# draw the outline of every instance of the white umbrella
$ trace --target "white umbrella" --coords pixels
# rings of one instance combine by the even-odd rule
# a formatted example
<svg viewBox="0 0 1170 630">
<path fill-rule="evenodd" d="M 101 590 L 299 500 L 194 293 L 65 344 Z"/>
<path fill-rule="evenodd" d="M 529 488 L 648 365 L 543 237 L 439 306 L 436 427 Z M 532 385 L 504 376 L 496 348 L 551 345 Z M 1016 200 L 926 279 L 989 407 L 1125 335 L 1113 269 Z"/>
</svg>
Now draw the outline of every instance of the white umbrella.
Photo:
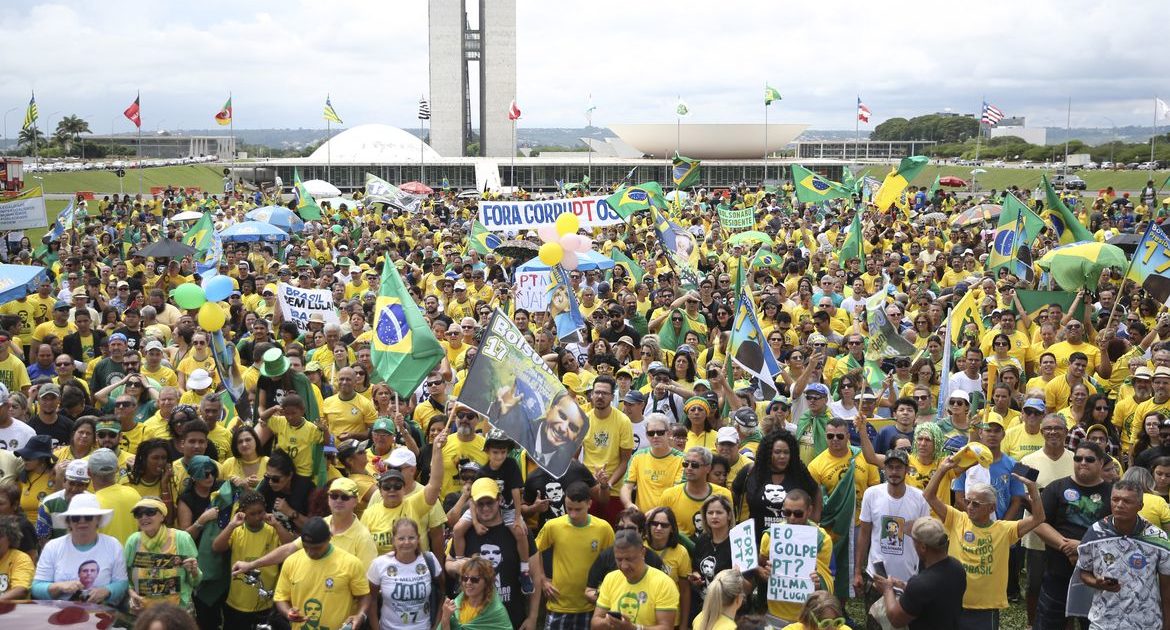
<svg viewBox="0 0 1170 630">
<path fill-rule="evenodd" d="M 324 180 L 315 179 L 302 182 L 304 186 L 313 197 L 337 197 L 341 195 L 340 189 L 329 183 Z"/>
<path fill-rule="evenodd" d="M 665 198 L 671 201 L 675 201 L 676 199 L 681 197 L 680 202 L 689 198 L 687 191 L 674 190 L 665 194 Z"/>
<path fill-rule="evenodd" d="M 976 168 L 971 171 L 971 174 L 975 174 L 986 173 L 988 172 L 984 169 L 980 168 Z"/>
<path fill-rule="evenodd" d="M 183 211 L 170 218 L 171 221 L 176 221 L 180 222 L 187 221 L 193 221 L 202 218 L 204 212 L 196 211 Z"/>
</svg>

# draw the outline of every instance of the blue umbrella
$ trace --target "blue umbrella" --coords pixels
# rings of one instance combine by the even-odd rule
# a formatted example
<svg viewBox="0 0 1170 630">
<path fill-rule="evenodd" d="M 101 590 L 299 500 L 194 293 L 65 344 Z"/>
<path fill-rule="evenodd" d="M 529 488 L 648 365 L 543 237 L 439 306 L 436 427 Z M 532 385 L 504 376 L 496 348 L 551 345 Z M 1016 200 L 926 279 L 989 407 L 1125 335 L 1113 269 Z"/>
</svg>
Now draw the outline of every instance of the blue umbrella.
<svg viewBox="0 0 1170 630">
<path fill-rule="evenodd" d="M 31 294 L 47 276 L 45 268 L 38 266 L 15 265 L 9 264 L 0 264 L 0 304 L 7 303 Z"/>
<path fill-rule="evenodd" d="M 252 210 L 246 213 L 246 218 L 255 221 L 271 224 L 287 232 L 301 232 L 304 228 L 304 221 L 292 211 L 285 207 L 279 206 L 264 206 Z"/>
<path fill-rule="evenodd" d="M 270 242 L 284 241 L 289 239 L 289 235 L 277 227 L 260 221 L 247 221 L 240 223 L 234 224 L 218 233 L 224 242 L 257 242 L 261 241 Z"/>
<path fill-rule="evenodd" d="M 578 269 L 582 271 L 599 270 L 611 269 L 615 266 L 615 262 L 611 258 L 604 256 L 597 252 L 591 250 L 584 252 L 578 252 Z M 544 263 L 538 258 L 534 258 L 520 265 L 519 269 L 525 271 L 538 271 L 550 269 L 550 267 Z"/>
</svg>

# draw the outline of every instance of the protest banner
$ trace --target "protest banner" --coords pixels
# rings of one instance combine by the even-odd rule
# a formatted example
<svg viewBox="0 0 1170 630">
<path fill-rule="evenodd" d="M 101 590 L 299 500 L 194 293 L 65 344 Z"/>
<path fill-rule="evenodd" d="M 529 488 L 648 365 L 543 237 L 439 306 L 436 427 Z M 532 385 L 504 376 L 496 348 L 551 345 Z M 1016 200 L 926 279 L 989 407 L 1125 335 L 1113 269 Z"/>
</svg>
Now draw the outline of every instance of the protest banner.
<svg viewBox="0 0 1170 630">
<path fill-rule="evenodd" d="M 818 547 L 818 533 L 816 527 L 805 525 L 794 525 L 778 524 L 771 527 L 769 545 L 769 560 L 771 564 L 771 573 L 768 584 L 768 599 L 774 601 L 803 603 L 815 589 L 810 576 L 816 571 L 816 563 Z"/>
<path fill-rule="evenodd" d="M 886 301 L 886 295 L 884 291 L 875 294 L 866 299 L 866 320 L 869 338 L 869 346 L 878 356 L 872 358 L 883 359 L 914 356 L 918 351 L 913 344 L 902 337 L 898 330 L 889 319 L 885 311 Z"/>
<path fill-rule="evenodd" d="M 517 271 L 515 276 L 516 300 L 515 304 L 517 308 L 522 308 L 532 312 L 547 311 L 551 297 L 548 290 L 552 283 L 551 274 L 546 270 L 537 270 L 533 271 Z"/>
<path fill-rule="evenodd" d="M 45 202 L 40 187 L 35 187 L 8 201 L 0 203 L 0 230 L 21 230 L 39 227 L 47 227 L 49 224 L 47 219 Z"/>
<path fill-rule="evenodd" d="M 730 529 L 730 541 L 733 566 L 739 571 L 744 572 L 758 567 L 758 552 L 755 535 L 755 523 L 754 519 L 749 519 Z"/>
<path fill-rule="evenodd" d="M 727 229 L 735 231 L 752 229 L 755 224 L 754 208 L 748 207 L 730 207 L 724 204 L 717 205 L 717 210 L 721 226 Z"/>
<path fill-rule="evenodd" d="M 501 430 L 525 450 L 529 458 L 556 478 L 565 474 L 574 455 L 580 448 L 588 427 L 587 417 L 541 356 L 530 346 L 508 316 L 496 308 L 484 332 L 478 351 L 478 356 L 467 375 L 459 401 L 486 417 L 491 425 Z"/>
<path fill-rule="evenodd" d="M 334 305 L 331 291 L 324 289 L 304 289 L 280 282 L 277 287 L 277 299 L 282 311 L 283 320 L 293 322 L 297 325 L 299 332 L 303 333 L 307 331 L 310 316 L 315 313 L 323 315 L 325 323 L 340 323 Z"/>
<path fill-rule="evenodd" d="M 581 198 L 556 199 L 533 201 L 498 201 L 482 200 L 479 204 L 479 220 L 489 231 L 507 231 L 534 230 L 545 225 L 554 225 L 558 216 L 566 212 L 572 212 L 578 217 L 581 227 L 588 228 L 621 224 L 625 221 L 618 213 L 610 208 L 605 197 L 583 197 Z"/>
</svg>

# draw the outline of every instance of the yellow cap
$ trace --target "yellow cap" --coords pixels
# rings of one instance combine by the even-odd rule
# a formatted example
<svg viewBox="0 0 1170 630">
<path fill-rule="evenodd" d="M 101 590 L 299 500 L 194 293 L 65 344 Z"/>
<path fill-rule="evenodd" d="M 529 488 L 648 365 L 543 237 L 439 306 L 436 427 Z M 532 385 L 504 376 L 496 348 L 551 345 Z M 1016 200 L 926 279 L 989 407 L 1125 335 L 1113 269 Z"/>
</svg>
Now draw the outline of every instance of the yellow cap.
<svg viewBox="0 0 1170 630">
<path fill-rule="evenodd" d="M 471 497 L 473 501 L 477 501 L 483 498 L 499 498 L 499 488 L 498 484 L 494 479 L 483 477 L 474 482 L 471 489 Z"/>
<path fill-rule="evenodd" d="M 993 456 L 990 450 L 985 446 L 976 442 L 969 442 L 956 452 L 952 459 L 962 468 L 968 468 L 975 465 L 989 466 L 993 461 Z"/>
</svg>

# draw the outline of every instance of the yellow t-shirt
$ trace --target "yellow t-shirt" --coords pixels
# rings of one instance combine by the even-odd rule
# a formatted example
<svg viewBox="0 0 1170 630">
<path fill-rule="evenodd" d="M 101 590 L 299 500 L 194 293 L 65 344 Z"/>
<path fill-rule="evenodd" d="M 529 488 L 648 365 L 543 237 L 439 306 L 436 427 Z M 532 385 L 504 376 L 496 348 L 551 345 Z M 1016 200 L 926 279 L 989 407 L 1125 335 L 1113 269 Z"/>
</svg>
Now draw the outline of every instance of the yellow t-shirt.
<svg viewBox="0 0 1170 630">
<path fill-rule="evenodd" d="M 326 420 L 328 428 L 333 435 L 340 435 L 346 433 L 365 435 L 373 424 L 377 417 L 377 412 L 372 402 L 367 398 L 356 393 L 348 400 L 341 400 L 340 393 L 326 398 L 321 410 L 321 414 Z"/>
<path fill-rule="evenodd" d="M 827 491 L 826 499 L 836 488 L 840 480 L 846 473 L 850 460 L 855 460 L 854 482 L 856 489 L 856 497 L 861 498 L 867 488 L 880 483 L 880 476 L 876 467 L 864 461 L 864 455 L 860 452 L 855 456 L 849 453 L 841 457 L 835 457 L 826 449 L 809 463 L 808 468 L 811 477 Z M 855 516 L 859 516 L 859 509 L 855 509 Z M 860 499 L 856 503 L 860 507 Z"/>
<path fill-rule="evenodd" d="M 686 449 L 688 450 L 694 447 L 700 446 L 714 452 L 716 447 L 716 440 L 717 432 L 713 430 L 709 430 L 698 434 L 688 430 L 687 436 Z"/>
<path fill-rule="evenodd" d="M 636 484 L 637 489 L 635 503 L 643 513 L 647 513 L 654 507 L 661 505 L 660 498 L 664 491 L 682 481 L 682 471 L 683 453 L 673 448 L 666 456 L 656 457 L 648 446 L 635 452 L 631 457 L 624 482 Z"/>
<path fill-rule="evenodd" d="M 31 381 L 28 374 L 26 365 L 14 354 L 10 354 L 6 359 L 0 361 L 0 383 L 4 384 L 10 392 L 18 392 L 31 386 Z"/>
<path fill-rule="evenodd" d="M 33 332 L 36 327 L 36 316 L 37 306 L 31 300 L 25 300 L 16 300 L 0 306 L 0 313 L 7 315 L 15 315 L 19 317 L 20 321 L 20 327 L 18 335 L 21 345 L 30 345 L 33 337 Z"/>
<path fill-rule="evenodd" d="M 324 628 L 338 628 L 342 626 L 346 618 L 356 611 L 362 597 L 369 593 L 369 585 L 364 568 L 357 558 L 333 545 L 324 556 L 317 560 L 310 559 L 303 549 L 296 552 L 286 560 L 281 569 L 274 596 L 274 601 L 284 601 L 307 615 L 319 608 L 319 627 Z M 307 622 L 303 624 L 292 624 L 295 630 L 310 627 Z"/>
<path fill-rule="evenodd" d="M 1143 493 L 1143 505 L 1139 513 L 1140 516 L 1155 526 L 1165 530 L 1170 529 L 1170 506 L 1165 499 L 1155 494 L 1149 493 Z"/>
<path fill-rule="evenodd" d="M 560 613 L 579 613 L 591 611 L 595 605 L 584 597 L 588 571 L 602 551 L 613 545 L 614 531 L 607 521 L 588 515 L 586 524 L 579 526 L 573 524 L 568 515 L 562 515 L 549 521 L 540 528 L 535 541 L 538 552 L 553 549 L 552 560 L 553 564 L 552 579 L 554 585 L 562 595 L 557 601 L 548 601 L 548 611 Z"/>
<path fill-rule="evenodd" d="M 826 531 L 818 527 L 818 536 L 819 546 L 816 561 L 816 571 L 821 581 L 822 589 L 831 593 L 833 589 L 833 581 L 830 569 L 830 561 L 832 553 L 832 540 Z M 782 620 L 797 619 L 804 604 L 792 602 L 784 602 L 768 600 L 768 613 Z M 760 551 L 764 561 L 770 561 L 770 532 L 765 532 L 761 538 Z"/>
<path fill-rule="evenodd" d="M 0 559 L 0 576 L 4 576 L 3 584 L 5 585 L 5 590 L 0 592 L 6 592 L 15 587 L 22 587 L 30 590 L 35 570 L 35 566 L 27 554 L 15 548 L 11 548 Z"/>
<path fill-rule="evenodd" d="M 974 525 L 966 513 L 948 506 L 944 523 L 950 542 L 949 555 L 959 560 L 965 569 L 967 577 L 967 588 L 963 598 L 963 608 L 980 610 L 1008 608 L 1007 592 L 1009 548 L 1020 539 L 1018 521 L 993 521 L 984 528 Z"/>
<path fill-rule="evenodd" d="M 587 411 L 589 428 L 583 442 L 585 466 L 593 473 L 604 466 L 608 474 L 612 474 L 617 468 L 620 461 L 620 451 L 624 449 L 632 451 L 634 446 L 632 425 L 627 415 L 611 407 L 609 416 L 603 419 L 596 416 L 596 410 Z M 610 492 L 613 497 L 619 494 L 621 488 L 611 488 Z"/>
<path fill-rule="evenodd" d="M 459 481 L 457 473 L 460 460 L 469 460 L 474 461 L 482 466 L 487 463 L 488 457 L 484 449 L 485 437 L 476 433 L 472 440 L 465 442 L 459 439 L 457 435 L 452 435 L 447 440 L 442 450 L 442 457 L 444 465 L 444 478 L 439 497 L 444 497 L 451 493 L 461 492 L 463 483 Z"/>
<path fill-rule="evenodd" d="M 292 428 L 284 416 L 278 414 L 270 417 L 266 424 L 276 437 L 276 446 L 290 455 L 293 461 L 298 475 L 308 477 L 312 476 L 313 454 L 313 446 L 323 445 L 323 434 L 317 426 L 305 420 L 300 427 Z"/>
<path fill-rule="evenodd" d="M 1067 341 L 1061 341 L 1053 344 L 1048 349 L 1055 357 L 1057 361 L 1057 376 L 1063 376 L 1067 370 L 1069 357 L 1074 352 L 1081 352 L 1085 354 L 1088 360 L 1086 371 L 1087 376 L 1093 374 L 1100 362 L 1100 349 L 1096 346 L 1086 342 L 1074 345 Z"/>
<path fill-rule="evenodd" d="M 66 335 L 76 332 L 76 325 L 69 321 L 65 326 L 57 326 L 54 321 L 50 320 L 36 326 L 31 337 L 39 342 L 44 340 L 47 335 L 51 334 L 63 340 Z"/>
<path fill-rule="evenodd" d="M 164 387 L 178 387 L 178 380 L 175 371 L 164 365 L 160 364 L 156 370 L 151 370 L 147 365 L 143 364 L 140 370 L 141 374 L 156 381 Z"/>
<path fill-rule="evenodd" d="M 189 352 L 179 363 L 175 371 L 184 374 L 187 379 L 197 369 L 202 369 L 206 370 L 213 380 L 212 390 L 217 389 L 220 383 L 218 372 L 215 367 L 214 358 L 210 353 L 205 359 L 201 360 L 196 359 L 193 352 Z"/>
<path fill-rule="evenodd" d="M 424 534 L 428 531 L 429 515 L 433 505 L 427 505 L 424 492 L 419 492 L 407 497 L 396 507 L 386 507 L 384 501 L 376 496 L 363 513 L 360 522 L 367 527 L 380 555 L 393 549 L 392 526 L 395 520 L 404 517 L 409 518 L 415 522 L 420 533 L 420 548 L 424 551 L 429 551 L 429 537 Z"/>
<path fill-rule="evenodd" d="M 724 615 L 720 615 L 720 617 L 711 625 L 710 630 L 735 630 L 738 626 L 734 620 Z M 705 622 L 705 615 L 703 611 L 700 611 L 690 626 L 697 628 L 702 627 Z"/>
<path fill-rule="evenodd" d="M 665 490 L 660 497 L 659 505 L 670 508 L 674 514 L 680 531 L 690 537 L 694 537 L 696 516 L 705 501 L 713 494 L 724 496 L 728 501 L 733 503 L 733 498 L 731 493 L 728 489 L 716 484 L 709 484 L 710 493 L 701 497 L 692 497 L 686 491 L 686 483 L 681 483 Z"/>
<path fill-rule="evenodd" d="M 648 626 L 657 624 L 656 613 L 669 611 L 677 613 L 679 606 L 679 593 L 676 583 L 660 570 L 646 566 L 644 575 L 634 583 L 629 582 L 621 571 L 612 571 L 604 578 L 598 593 L 597 607 L 617 611 L 636 625 Z"/>
<path fill-rule="evenodd" d="M 241 526 L 232 531 L 229 542 L 230 548 L 230 560 L 234 562 L 255 560 L 265 555 L 281 545 L 275 529 L 267 523 L 262 523 L 259 530 L 254 531 L 246 526 Z M 230 583 L 226 604 L 235 610 L 243 612 L 256 612 L 264 610 L 271 606 L 270 600 L 260 598 L 255 587 L 244 583 L 240 578 L 235 578 Z M 266 589 L 271 591 L 275 585 L 281 568 L 277 564 L 260 569 L 260 580 Z"/>
<path fill-rule="evenodd" d="M 690 556 L 685 547 L 680 544 L 660 550 L 654 550 L 646 543 L 647 548 L 651 548 L 662 560 L 664 566 L 663 570 L 672 580 L 685 579 L 692 571 L 692 565 Z"/>
<path fill-rule="evenodd" d="M 1029 434 L 1022 422 L 1008 429 L 1001 444 L 1001 450 L 1018 462 L 1023 457 L 1043 448 L 1044 442 L 1043 436 L 1038 430 L 1036 434 Z"/>
<path fill-rule="evenodd" d="M 38 511 L 41 501 L 48 495 L 57 490 L 52 469 L 47 472 L 30 475 L 28 481 L 21 481 L 21 487 L 22 491 L 20 505 L 30 523 L 36 523 Z"/>
<path fill-rule="evenodd" d="M 368 567 L 378 555 L 378 549 L 368 528 L 359 520 L 354 520 L 344 532 L 332 536 L 331 541 L 334 546 L 353 555 L 358 558 L 362 565 Z M 303 548 L 303 541 L 298 537 L 293 542 L 298 549 Z M 323 518 L 327 524 L 332 524 L 332 514 Z"/>
<path fill-rule="evenodd" d="M 109 535 L 115 538 L 124 545 L 130 535 L 138 530 L 137 521 L 131 513 L 135 504 L 141 500 L 141 495 L 134 489 L 126 485 L 116 484 L 93 492 L 103 509 L 112 509 L 113 513 L 109 524 L 99 529 L 100 533 Z"/>
</svg>

